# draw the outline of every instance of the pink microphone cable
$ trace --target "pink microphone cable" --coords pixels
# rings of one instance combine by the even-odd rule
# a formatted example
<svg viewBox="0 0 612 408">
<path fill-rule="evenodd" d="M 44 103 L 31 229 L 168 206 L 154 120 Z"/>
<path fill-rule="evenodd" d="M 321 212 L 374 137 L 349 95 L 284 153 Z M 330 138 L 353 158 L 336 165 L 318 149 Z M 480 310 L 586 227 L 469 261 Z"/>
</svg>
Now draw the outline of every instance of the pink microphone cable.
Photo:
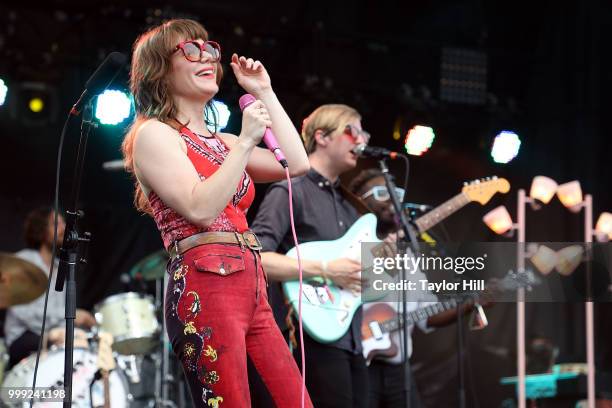
<svg viewBox="0 0 612 408">
<path fill-rule="evenodd" d="M 305 380 L 306 376 L 305 359 L 305 354 L 302 321 L 302 295 L 303 273 L 299 245 L 295 228 L 292 200 L 292 188 L 289 170 L 286 166 L 285 168 L 286 177 L 288 182 L 289 204 L 290 218 L 292 233 L 295 245 L 297 257 L 299 277 L 298 313 L 299 331 L 301 358 L 302 379 L 301 400 L 301 408 L 304 408 L 305 404 Z"/>
<path fill-rule="evenodd" d="M 299 332 L 301 355 L 302 377 L 301 402 L 301 408 L 305 407 L 305 378 L 306 374 L 305 361 L 305 353 L 303 337 L 302 318 L 302 295 L 303 273 L 301 259 L 294 220 L 292 200 L 292 185 L 287 162 L 273 133 L 270 128 L 266 128 L 263 138 L 263 141 L 271 152 L 272 151 L 276 158 L 285 170 L 286 177 L 288 182 L 289 204 L 291 228 L 296 250 L 298 264 L 299 280 L 298 311 Z M 255 97 L 249 94 L 244 94 L 239 100 L 239 104 L 242 111 L 257 100 Z"/>
</svg>

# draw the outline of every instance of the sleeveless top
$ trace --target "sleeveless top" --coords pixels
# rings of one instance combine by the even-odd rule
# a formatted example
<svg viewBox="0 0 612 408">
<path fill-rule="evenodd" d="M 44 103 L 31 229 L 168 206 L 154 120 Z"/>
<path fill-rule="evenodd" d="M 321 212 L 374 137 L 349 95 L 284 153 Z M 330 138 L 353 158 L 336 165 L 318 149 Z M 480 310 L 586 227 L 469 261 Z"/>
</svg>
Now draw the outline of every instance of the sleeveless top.
<svg viewBox="0 0 612 408">
<path fill-rule="evenodd" d="M 242 233 L 248 229 L 246 214 L 254 199 L 255 191 L 252 180 L 245 170 L 236 188 L 234 194 L 223 210 L 212 223 L 206 228 L 193 224 L 164 203 L 160 197 L 152 190 L 148 197 L 154 219 L 160 232 L 165 248 L 169 248 L 174 242 L 198 233 L 213 231 L 236 232 Z M 227 145 L 217 136 L 205 137 L 193 133 L 186 127 L 182 127 L 179 132 L 187 146 L 187 156 L 196 170 L 201 180 L 205 179 L 215 173 L 222 163 L 229 152 Z M 204 200 L 200 205 L 208 205 Z"/>
</svg>

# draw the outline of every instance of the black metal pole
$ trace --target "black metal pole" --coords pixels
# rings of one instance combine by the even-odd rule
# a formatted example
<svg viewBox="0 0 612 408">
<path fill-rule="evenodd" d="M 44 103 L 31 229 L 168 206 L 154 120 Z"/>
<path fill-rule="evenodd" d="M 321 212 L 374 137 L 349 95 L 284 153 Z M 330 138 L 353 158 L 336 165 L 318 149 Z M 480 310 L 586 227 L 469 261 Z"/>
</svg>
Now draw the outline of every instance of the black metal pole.
<svg viewBox="0 0 612 408">
<path fill-rule="evenodd" d="M 70 408 L 72 404 L 72 386 L 74 342 L 74 332 L 76 313 L 76 274 L 79 264 L 86 261 L 81 257 L 82 245 L 90 241 L 90 234 L 86 232 L 82 237 L 79 233 L 78 220 L 84 216 L 82 211 L 77 210 L 79 196 L 84 166 L 87 141 L 91 127 L 96 126 L 93 122 L 93 105 L 89 101 L 83 113 L 81 129 L 70 202 L 70 207 L 66 212 L 66 228 L 64 240 L 60 253 L 60 260 L 56 285 L 56 291 L 62 291 L 65 282 L 66 286 L 66 294 L 65 317 L 66 321 L 65 330 L 64 386 L 65 394 L 63 404 L 64 408 Z"/>
<path fill-rule="evenodd" d="M 66 286 L 66 303 L 65 316 L 66 320 L 64 374 L 64 380 L 65 396 L 63 406 L 67 408 L 71 407 L 72 395 L 73 358 L 74 344 L 74 326 L 76 315 L 76 294 L 75 273 L 78 254 L 76 251 L 72 251 L 69 255 L 71 265 L 69 265 Z"/>
<path fill-rule="evenodd" d="M 381 159 L 379 163 L 392 204 L 400 221 L 400 226 L 404 233 L 404 239 L 398 239 L 398 254 L 403 255 L 407 253 L 408 243 L 411 243 L 414 253 L 418 252 L 419 248 L 414 231 L 410 226 L 407 218 L 395 193 L 395 184 L 390 174 L 385 159 Z M 411 373 L 408 356 L 408 343 L 409 337 L 407 321 L 407 299 L 405 290 L 402 290 L 400 299 L 401 307 L 401 324 L 402 348 L 404 375 L 404 399 L 406 407 L 410 408 L 410 394 L 411 388 L 410 383 Z M 406 278 L 406 272 L 403 266 L 400 270 L 400 282 L 404 282 Z"/>
<path fill-rule="evenodd" d="M 457 353 L 458 375 L 459 386 L 458 388 L 459 408 L 466 408 L 465 378 L 464 361 L 464 353 L 465 351 L 463 341 L 464 337 L 463 322 L 463 298 L 459 297 L 456 308 L 457 318 L 457 324 L 458 346 Z"/>
</svg>

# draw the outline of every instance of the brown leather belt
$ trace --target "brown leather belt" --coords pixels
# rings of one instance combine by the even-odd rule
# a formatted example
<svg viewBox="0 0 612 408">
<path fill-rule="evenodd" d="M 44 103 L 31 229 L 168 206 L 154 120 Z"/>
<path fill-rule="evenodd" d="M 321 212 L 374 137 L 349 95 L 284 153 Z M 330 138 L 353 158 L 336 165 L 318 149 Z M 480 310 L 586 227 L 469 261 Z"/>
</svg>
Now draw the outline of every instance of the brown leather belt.
<svg viewBox="0 0 612 408">
<path fill-rule="evenodd" d="M 254 232 L 248 230 L 243 233 L 233 232 L 207 232 L 195 234 L 179 241 L 176 241 L 167 249 L 171 259 L 195 247 L 206 244 L 221 243 L 240 245 L 242 247 L 246 247 L 255 250 L 262 250 L 262 245 Z"/>
</svg>

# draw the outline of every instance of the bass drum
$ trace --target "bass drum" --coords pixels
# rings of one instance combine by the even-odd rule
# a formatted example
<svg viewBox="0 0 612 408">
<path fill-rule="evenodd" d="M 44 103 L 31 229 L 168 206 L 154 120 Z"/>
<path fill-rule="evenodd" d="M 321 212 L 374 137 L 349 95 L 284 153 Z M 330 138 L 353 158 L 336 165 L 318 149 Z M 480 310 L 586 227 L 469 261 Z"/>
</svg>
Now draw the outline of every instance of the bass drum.
<svg viewBox="0 0 612 408">
<path fill-rule="evenodd" d="M 75 349 L 73 360 L 74 368 L 72 394 L 73 407 L 83 408 L 100 407 L 104 406 L 104 385 L 101 379 L 94 381 L 94 376 L 98 370 L 96 354 L 87 349 Z M 38 371 L 36 386 L 54 389 L 63 388 L 64 364 L 64 348 L 57 348 L 41 355 Z M 31 387 L 33 378 L 36 354 L 34 354 L 18 363 L 7 375 L 1 387 Z M 121 372 L 116 369 L 109 374 L 110 406 L 114 408 L 129 408 L 131 396 L 128 391 L 126 380 Z M 8 400 L 7 393 L 2 393 L 3 403 L 10 407 L 24 406 L 22 401 L 17 403 L 13 400 Z M 48 402 L 34 403 L 34 407 L 50 406 Z M 56 402 L 52 404 L 60 404 Z"/>
</svg>

